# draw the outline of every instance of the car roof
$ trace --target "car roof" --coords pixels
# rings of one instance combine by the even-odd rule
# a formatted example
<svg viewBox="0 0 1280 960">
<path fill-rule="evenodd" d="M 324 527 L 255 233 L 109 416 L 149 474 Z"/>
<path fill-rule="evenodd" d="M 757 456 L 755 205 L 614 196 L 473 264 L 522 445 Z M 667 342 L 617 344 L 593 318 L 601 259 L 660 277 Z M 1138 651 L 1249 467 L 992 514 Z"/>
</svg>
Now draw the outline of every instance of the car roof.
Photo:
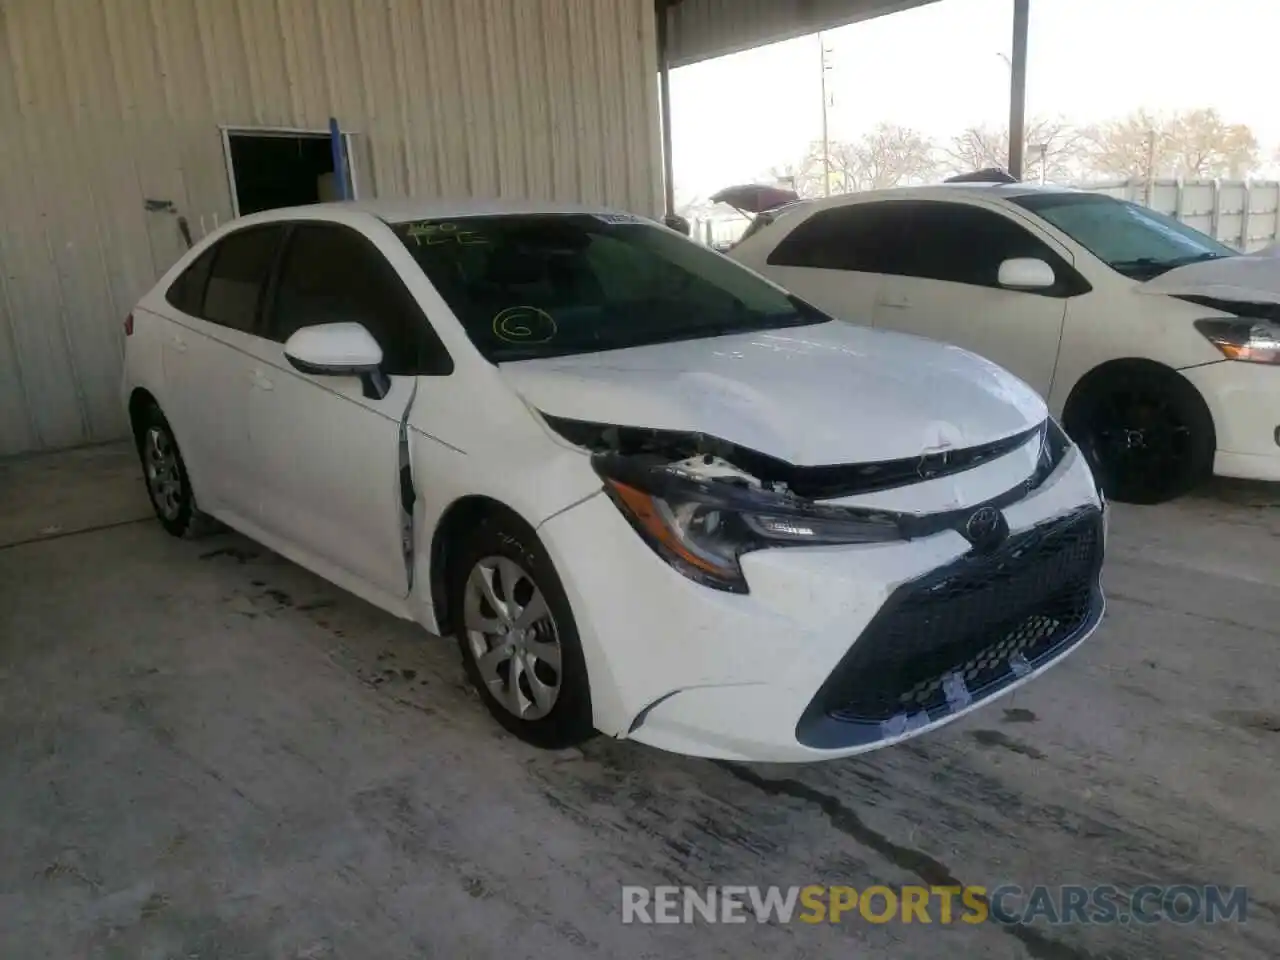
<svg viewBox="0 0 1280 960">
<path fill-rule="evenodd" d="M 1070 187 L 1024 183 L 959 182 L 888 188 L 848 193 L 822 198 L 806 199 L 778 208 L 778 213 L 800 206 L 811 210 L 825 207 L 879 200 L 926 199 L 942 200 L 965 196 L 1007 200 L 1033 194 L 1074 194 L 1084 192 Z"/>
<path fill-rule="evenodd" d="M 342 219 L 351 214 L 367 214 L 391 223 L 442 218 L 463 218 L 476 216 L 553 214 L 595 214 L 625 216 L 635 215 L 605 207 L 546 201 L 509 199 L 384 197 L 379 199 L 330 202 L 275 209 L 245 216 L 239 221 L 262 223 L 278 220 L 303 219 Z"/>
</svg>

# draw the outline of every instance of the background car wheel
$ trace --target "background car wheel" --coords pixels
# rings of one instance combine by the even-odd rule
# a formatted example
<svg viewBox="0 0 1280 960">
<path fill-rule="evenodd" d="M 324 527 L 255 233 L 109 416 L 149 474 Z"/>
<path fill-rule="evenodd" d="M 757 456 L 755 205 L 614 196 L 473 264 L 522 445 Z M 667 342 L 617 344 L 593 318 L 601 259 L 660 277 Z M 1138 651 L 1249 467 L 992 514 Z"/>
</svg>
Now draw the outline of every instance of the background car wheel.
<svg viewBox="0 0 1280 960">
<path fill-rule="evenodd" d="M 494 718 L 517 737 L 540 748 L 559 749 L 579 743 L 594 735 L 587 671 L 571 609 L 549 558 L 533 533 L 515 520 L 490 516 L 470 532 L 450 568 L 449 609 L 467 673 Z"/>
<path fill-rule="evenodd" d="M 148 494 L 158 519 L 166 531 L 176 537 L 195 538 L 212 532 L 218 528 L 215 521 L 197 509 L 187 471 L 171 428 L 158 407 L 150 405 L 135 422 L 135 434 Z"/>
<path fill-rule="evenodd" d="M 1114 501 L 1153 505 L 1178 497 L 1210 477 L 1217 443 L 1211 414 L 1195 387 L 1174 371 L 1148 364 L 1129 364 L 1108 369 L 1082 385 L 1077 396 L 1073 396 L 1064 414 L 1064 428 L 1086 455 L 1103 490 Z"/>
</svg>

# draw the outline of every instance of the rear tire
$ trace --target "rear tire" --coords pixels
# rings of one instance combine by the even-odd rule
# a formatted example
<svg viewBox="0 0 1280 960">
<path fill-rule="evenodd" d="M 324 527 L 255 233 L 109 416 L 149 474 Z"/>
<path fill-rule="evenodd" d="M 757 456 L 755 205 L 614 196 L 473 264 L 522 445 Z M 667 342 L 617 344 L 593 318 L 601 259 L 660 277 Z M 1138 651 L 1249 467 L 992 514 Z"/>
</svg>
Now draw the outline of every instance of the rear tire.
<svg viewBox="0 0 1280 960">
<path fill-rule="evenodd" d="M 1216 448 L 1216 436 L 1211 414 L 1196 388 L 1177 372 L 1148 363 L 1118 364 L 1084 381 L 1069 401 L 1064 416 L 1064 428 L 1085 454 L 1101 487 L 1111 500 L 1137 504 L 1159 504 L 1184 495 L 1211 476 Z"/>
<path fill-rule="evenodd" d="M 157 518 L 166 531 L 175 537 L 193 539 L 213 533 L 219 528 L 217 522 L 197 508 L 188 473 L 170 425 L 157 406 L 151 403 L 139 416 L 135 424 L 135 437 L 148 493 Z"/>
<path fill-rule="evenodd" d="M 448 606 L 467 674 L 493 718 L 519 739 L 543 749 L 560 749 L 581 743 L 595 734 L 586 666 L 569 602 L 548 555 L 531 530 L 513 518 L 492 514 L 470 532 L 449 567 Z"/>
</svg>

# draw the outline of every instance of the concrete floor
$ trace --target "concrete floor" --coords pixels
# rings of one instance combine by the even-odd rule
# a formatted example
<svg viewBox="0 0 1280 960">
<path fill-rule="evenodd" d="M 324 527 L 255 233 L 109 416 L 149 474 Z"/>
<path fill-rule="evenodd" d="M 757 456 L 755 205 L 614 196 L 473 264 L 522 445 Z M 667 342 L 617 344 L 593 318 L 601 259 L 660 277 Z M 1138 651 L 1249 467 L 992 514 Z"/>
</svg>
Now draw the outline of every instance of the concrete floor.
<svg viewBox="0 0 1280 960">
<path fill-rule="evenodd" d="M 1117 508 L 1107 575 L 1111 612 L 1101 632 L 1064 665 L 1012 697 L 936 734 L 861 759 L 799 768 L 711 764 L 599 738 L 580 750 L 545 756 L 504 735 L 467 690 L 453 648 L 360 602 L 235 534 L 179 543 L 150 521 L 131 450 L 105 447 L 0 464 L 0 609 L 0 957 L 147 960 L 551 957 L 902 958 L 1275 958 L 1280 951 L 1280 490 L 1232 485 L 1162 508 Z M 840 926 L 622 926 L 619 885 L 626 884 L 915 884 L 1247 884 L 1252 891 L 1245 925 L 1016 928 L 869 924 L 856 919 Z"/>
</svg>

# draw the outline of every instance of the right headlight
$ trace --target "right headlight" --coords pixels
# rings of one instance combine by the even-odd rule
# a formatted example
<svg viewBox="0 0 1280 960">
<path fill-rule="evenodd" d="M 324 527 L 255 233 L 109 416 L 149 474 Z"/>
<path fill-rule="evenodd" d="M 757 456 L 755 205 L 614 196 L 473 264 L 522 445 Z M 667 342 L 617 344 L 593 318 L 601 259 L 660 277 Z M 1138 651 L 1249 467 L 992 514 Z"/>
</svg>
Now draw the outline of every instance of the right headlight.
<svg viewBox="0 0 1280 960">
<path fill-rule="evenodd" d="M 1218 319 L 1203 319 L 1195 322 L 1196 329 L 1204 336 L 1227 358 L 1232 360 L 1268 364 L 1280 364 L 1280 325 L 1267 320 L 1243 318 L 1222 318 Z"/>
<path fill-rule="evenodd" d="M 773 547 L 871 544 L 918 539 L 950 529 L 968 537 L 966 525 L 980 507 L 1003 510 L 1046 482 L 1059 467 L 1072 443 L 1055 419 L 1047 418 L 1040 432 L 1040 449 L 1035 469 L 1026 480 L 986 502 L 929 514 L 921 514 L 832 505 L 802 498 L 780 489 L 698 475 L 661 457 L 597 452 L 591 462 L 603 481 L 606 493 L 635 530 L 658 555 L 681 574 L 704 585 L 736 593 L 749 592 L 739 561 L 743 553 Z"/>
<path fill-rule="evenodd" d="M 778 546 L 886 543 L 905 538 L 894 514 L 877 511 L 825 506 L 755 487 L 700 479 L 667 464 L 637 462 L 636 458 L 599 454 L 592 460 L 612 501 L 651 548 L 680 573 L 705 585 L 732 592 L 748 592 L 738 558 L 748 551 Z"/>
</svg>

